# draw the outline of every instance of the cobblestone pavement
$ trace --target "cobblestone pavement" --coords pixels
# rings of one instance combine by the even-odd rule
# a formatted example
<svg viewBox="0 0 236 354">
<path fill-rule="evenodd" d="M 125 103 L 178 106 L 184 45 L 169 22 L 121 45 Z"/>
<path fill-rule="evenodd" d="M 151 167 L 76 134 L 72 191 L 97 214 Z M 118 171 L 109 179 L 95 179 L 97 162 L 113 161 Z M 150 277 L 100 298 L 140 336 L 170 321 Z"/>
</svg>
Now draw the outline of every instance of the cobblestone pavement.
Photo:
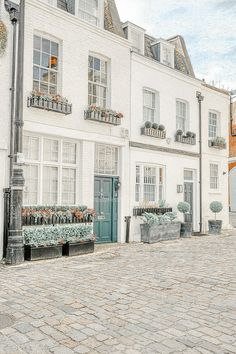
<svg viewBox="0 0 236 354">
<path fill-rule="evenodd" d="M 236 353 L 236 236 L 225 235 L 218 237 L 196 237 L 151 245 L 137 244 L 99 248 L 96 254 L 43 262 L 29 262 L 17 267 L 0 266 L 0 354 L 22 353 L 39 354 L 51 353 L 60 354 L 85 353 L 125 353 L 129 354 L 148 353 Z"/>
</svg>

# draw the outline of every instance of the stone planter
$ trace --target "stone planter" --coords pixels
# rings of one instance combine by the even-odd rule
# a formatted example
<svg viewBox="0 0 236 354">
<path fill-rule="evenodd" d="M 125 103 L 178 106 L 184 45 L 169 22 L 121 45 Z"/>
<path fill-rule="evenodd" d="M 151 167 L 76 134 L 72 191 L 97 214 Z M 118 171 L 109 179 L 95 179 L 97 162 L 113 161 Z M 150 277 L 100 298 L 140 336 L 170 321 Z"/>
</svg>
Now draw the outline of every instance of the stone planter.
<svg viewBox="0 0 236 354">
<path fill-rule="evenodd" d="M 63 245 L 63 256 L 75 256 L 92 253 L 94 252 L 94 241 L 86 241 L 82 242 L 68 242 Z"/>
<path fill-rule="evenodd" d="M 62 257 L 62 245 L 41 246 L 38 247 L 30 245 L 25 245 L 25 260 L 29 261 L 44 260 L 49 259 Z"/>
<path fill-rule="evenodd" d="M 184 222 L 186 223 L 181 223 L 180 236 L 180 237 L 187 238 L 192 236 L 192 223 L 188 222 Z"/>
<path fill-rule="evenodd" d="M 216 235 L 217 235 L 221 234 L 222 224 L 222 220 L 208 220 L 209 232 L 209 234 Z"/>
<path fill-rule="evenodd" d="M 142 224 L 140 225 L 141 231 L 141 241 L 145 243 L 154 243 L 162 241 L 171 240 L 177 239 L 180 238 L 180 226 L 181 226 L 180 222 L 176 222 L 176 223 L 161 225 L 154 225 Z"/>
</svg>

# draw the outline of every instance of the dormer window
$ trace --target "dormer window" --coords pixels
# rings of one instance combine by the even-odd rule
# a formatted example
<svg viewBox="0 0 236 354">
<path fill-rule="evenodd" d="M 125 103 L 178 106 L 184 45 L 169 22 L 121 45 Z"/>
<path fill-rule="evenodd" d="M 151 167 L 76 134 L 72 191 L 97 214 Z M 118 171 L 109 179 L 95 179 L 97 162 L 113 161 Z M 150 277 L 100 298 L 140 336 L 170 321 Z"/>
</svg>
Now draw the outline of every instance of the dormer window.
<svg viewBox="0 0 236 354">
<path fill-rule="evenodd" d="M 89 23 L 96 26 L 103 27 L 104 25 L 104 0 L 40 0 L 43 1 L 43 2 L 56 7 L 69 13 L 72 14 Z"/>
<path fill-rule="evenodd" d="M 127 39 L 131 42 L 132 46 L 132 50 L 138 53 L 143 55 L 144 53 L 144 37 L 145 31 L 144 29 L 129 22 L 126 22 L 123 26 L 124 32 Z"/>
<path fill-rule="evenodd" d="M 100 20 L 100 18 L 99 13 L 100 15 L 100 10 L 99 3 L 101 3 L 101 0 L 79 0 L 79 17 L 83 20 L 92 24 L 96 26 L 99 26 Z"/>
<path fill-rule="evenodd" d="M 162 39 L 159 39 L 151 45 L 152 51 L 155 59 L 161 63 L 167 66 L 174 68 L 174 52 L 175 46 L 170 43 Z"/>
</svg>

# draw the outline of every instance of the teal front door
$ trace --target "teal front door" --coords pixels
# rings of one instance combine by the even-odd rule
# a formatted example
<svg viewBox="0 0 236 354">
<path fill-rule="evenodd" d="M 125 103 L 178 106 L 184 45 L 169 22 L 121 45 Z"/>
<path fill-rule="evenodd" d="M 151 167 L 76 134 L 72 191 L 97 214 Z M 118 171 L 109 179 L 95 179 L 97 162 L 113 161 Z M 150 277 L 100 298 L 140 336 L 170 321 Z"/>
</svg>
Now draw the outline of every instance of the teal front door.
<svg viewBox="0 0 236 354">
<path fill-rule="evenodd" d="M 99 243 L 117 242 L 117 213 L 118 197 L 118 193 L 116 190 L 117 178 L 113 177 L 95 177 L 94 200 L 94 207 L 96 211 L 96 218 L 94 222 L 94 232 L 96 236 L 96 242 Z"/>
</svg>

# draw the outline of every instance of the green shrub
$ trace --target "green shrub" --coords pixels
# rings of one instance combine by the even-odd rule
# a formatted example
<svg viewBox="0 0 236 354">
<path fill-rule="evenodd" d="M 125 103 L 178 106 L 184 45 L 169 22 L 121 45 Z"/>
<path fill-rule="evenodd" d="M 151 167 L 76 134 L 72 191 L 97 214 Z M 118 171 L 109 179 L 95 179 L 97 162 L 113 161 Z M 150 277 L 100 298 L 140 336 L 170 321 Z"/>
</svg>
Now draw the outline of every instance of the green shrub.
<svg viewBox="0 0 236 354">
<path fill-rule="evenodd" d="M 210 207 L 209 205 L 211 211 L 215 214 L 215 220 L 216 218 L 216 214 L 222 211 L 223 207 L 222 203 L 217 201 L 213 201 L 212 203 L 211 201 Z"/>
<path fill-rule="evenodd" d="M 23 228 L 23 232 L 24 240 L 25 245 L 42 246 L 55 245 L 61 243 L 71 242 L 76 241 L 84 241 L 91 240 L 94 238 L 92 234 L 92 229 L 93 231 L 92 225 L 82 224 L 73 224 L 75 225 L 51 226 L 28 227 Z"/>
<path fill-rule="evenodd" d="M 158 124 L 157 123 L 153 123 L 152 126 L 153 129 L 157 130 L 158 128 Z"/>
<path fill-rule="evenodd" d="M 191 208 L 190 204 L 187 202 L 179 202 L 177 206 L 177 209 L 180 211 L 178 212 L 184 213 L 182 214 L 189 213 L 191 209 Z"/>
<path fill-rule="evenodd" d="M 145 125 L 145 128 L 151 128 L 152 127 L 152 123 L 150 121 L 146 121 L 144 125 Z"/>
<path fill-rule="evenodd" d="M 177 221 L 176 218 L 176 213 L 169 212 L 162 215 L 152 214 L 154 213 L 149 213 L 145 212 L 143 215 L 143 221 L 149 225 L 155 225 L 153 224 L 160 225 L 165 225 L 175 222 L 173 221 Z"/>
<path fill-rule="evenodd" d="M 161 131 L 165 131 L 165 126 L 163 125 L 159 125 L 158 129 Z"/>
</svg>

